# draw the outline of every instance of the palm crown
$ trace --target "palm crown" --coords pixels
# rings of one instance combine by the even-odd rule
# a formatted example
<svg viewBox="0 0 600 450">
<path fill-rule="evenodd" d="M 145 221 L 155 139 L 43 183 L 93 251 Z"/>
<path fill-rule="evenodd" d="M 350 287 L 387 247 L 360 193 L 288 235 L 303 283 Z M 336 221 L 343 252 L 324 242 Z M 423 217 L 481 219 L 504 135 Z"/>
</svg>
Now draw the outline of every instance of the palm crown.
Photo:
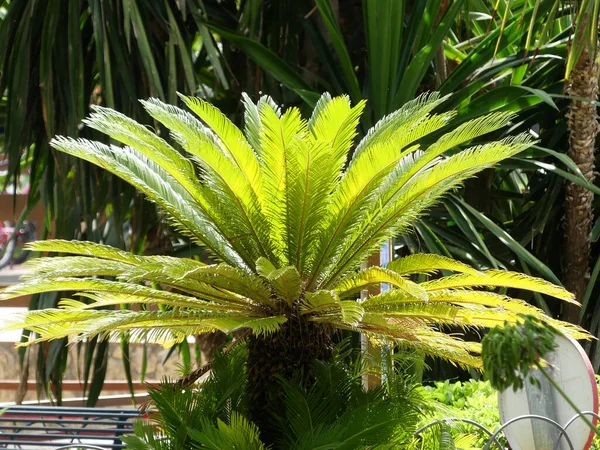
<svg viewBox="0 0 600 450">
<path fill-rule="evenodd" d="M 31 244 L 32 250 L 67 253 L 76 256 L 40 258 L 30 263 L 34 270 L 23 283 L 3 290 L 0 299 L 48 291 L 77 291 L 81 300 L 63 299 L 59 308 L 28 312 L 12 324 L 13 329 L 23 327 L 38 334 L 38 341 L 64 337 L 79 340 L 97 336 L 159 342 L 168 345 L 199 333 L 248 329 L 257 336 L 269 336 L 293 317 L 331 327 L 359 331 L 378 341 L 390 340 L 461 364 L 479 366 L 479 345 L 443 333 L 443 326 L 488 327 L 517 319 L 521 312 L 541 316 L 541 312 L 525 302 L 475 287 L 500 286 L 534 291 L 573 302 L 572 294 L 544 280 L 506 271 L 478 271 L 462 263 L 434 254 L 416 254 L 392 262 L 386 267 L 360 268 L 360 264 L 388 238 L 407 230 L 423 212 L 469 176 L 527 148 L 532 141 L 523 135 L 447 153 L 508 124 L 510 113 L 494 113 L 460 125 L 425 146 L 423 138 L 445 127 L 454 113 L 431 113 L 444 99 L 434 94 L 421 96 L 385 118 L 364 136 L 348 159 L 364 104 L 350 105 L 348 98 L 323 95 L 307 122 L 295 107 L 283 111 L 267 96 L 254 103 L 246 96 L 244 134 L 215 107 L 197 98 L 181 97 L 193 114 L 154 99 L 142 102 L 150 115 L 165 126 L 188 157 L 146 127 L 110 109 L 98 107 L 85 123 L 125 145 L 121 147 L 86 140 L 58 137 L 51 143 L 59 150 L 94 163 L 129 182 L 160 207 L 177 230 L 212 253 L 218 264 L 206 265 L 192 259 L 136 255 L 104 245 L 86 242 L 47 241 Z M 358 292 L 385 282 L 394 288 L 358 303 Z M 410 280 L 414 274 L 430 275 L 438 271 L 455 273 L 418 283 Z M 583 334 L 578 328 L 554 322 L 558 328 L 580 338 Z M 139 310 L 106 308 L 112 305 L 143 305 Z"/>
</svg>

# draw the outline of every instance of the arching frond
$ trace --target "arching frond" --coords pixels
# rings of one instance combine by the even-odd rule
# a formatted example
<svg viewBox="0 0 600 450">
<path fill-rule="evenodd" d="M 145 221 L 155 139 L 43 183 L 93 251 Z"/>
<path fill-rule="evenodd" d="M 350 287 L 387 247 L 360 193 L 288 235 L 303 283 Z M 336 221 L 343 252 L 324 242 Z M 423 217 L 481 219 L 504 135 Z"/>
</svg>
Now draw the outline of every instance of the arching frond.
<svg viewBox="0 0 600 450">
<path fill-rule="evenodd" d="M 468 121 L 460 125 L 442 136 L 428 147 L 424 155 L 416 163 L 405 176 L 407 179 L 415 174 L 420 170 L 424 168 L 438 157 L 447 151 L 471 141 L 476 138 L 505 127 L 514 117 L 514 114 L 510 112 L 495 112 Z"/>
<path fill-rule="evenodd" d="M 350 295 L 375 285 L 379 285 L 382 283 L 387 283 L 404 291 L 407 295 L 423 301 L 427 301 L 427 292 L 419 285 L 411 281 L 388 269 L 375 266 L 359 271 L 344 278 L 335 287 L 334 292 L 342 298 L 346 297 Z"/>
<path fill-rule="evenodd" d="M 193 297 L 181 296 L 179 298 L 167 297 L 145 296 L 143 292 L 132 294 L 125 292 L 115 293 L 117 292 L 98 291 L 96 292 L 76 292 L 74 296 L 87 299 L 87 302 L 67 298 L 60 300 L 59 306 L 74 309 L 85 309 L 104 308 L 109 306 L 144 305 L 148 308 L 152 309 L 153 305 L 161 307 L 176 308 L 187 308 L 202 312 L 222 312 L 224 311 L 241 314 L 245 314 L 249 317 L 260 316 L 259 309 L 247 302 L 242 304 L 241 300 L 238 304 L 203 301 Z"/>
<path fill-rule="evenodd" d="M 440 270 L 444 270 L 474 274 L 482 273 L 468 265 L 444 256 L 435 254 L 422 254 L 415 254 L 400 258 L 391 262 L 387 265 L 387 269 L 397 273 L 403 276 L 414 274 L 430 274 Z"/>
<path fill-rule="evenodd" d="M 204 180 L 210 188 L 207 194 L 213 207 L 218 212 L 220 222 L 227 231 L 233 246 L 243 254 L 246 263 L 251 264 L 260 256 L 271 256 L 269 233 L 271 227 L 262 212 L 259 197 L 261 190 L 261 179 L 257 161 L 243 169 L 234 161 L 218 136 L 189 113 L 173 106 L 164 104 L 155 98 L 142 102 L 149 113 L 173 132 L 176 139 L 202 168 Z M 235 132 L 231 130 L 227 132 L 228 139 L 233 139 L 228 135 Z"/>
<path fill-rule="evenodd" d="M 467 288 L 487 286 L 498 287 L 504 287 L 527 290 L 544 294 L 572 303 L 576 304 L 573 294 L 561 287 L 555 285 L 545 280 L 519 273 L 499 270 L 489 270 L 479 274 L 458 274 L 440 278 L 435 280 L 431 280 L 420 284 L 427 292 L 445 289 Z"/>
<path fill-rule="evenodd" d="M 291 209 L 292 193 L 303 181 L 300 173 L 299 148 L 303 137 L 307 132 L 306 123 L 301 117 L 298 109 L 294 108 L 288 109 L 280 119 L 273 110 L 265 104 L 260 112 L 262 126 L 261 139 L 261 170 L 263 177 L 263 187 L 262 200 L 263 210 L 271 225 L 271 239 L 274 243 L 281 267 L 292 263 L 289 259 L 289 245 L 288 240 L 290 232 L 288 222 L 297 212 Z"/>
<path fill-rule="evenodd" d="M 118 249 L 114 247 L 93 242 L 79 241 L 71 241 L 56 239 L 49 240 L 37 241 L 26 244 L 27 249 L 33 251 L 46 252 L 67 253 L 75 255 L 92 256 L 109 260 L 133 264 L 137 264 L 142 262 L 144 258 L 129 252 Z M 29 260 L 28 262 L 34 262 L 37 260 Z"/>
<path fill-rule="evenodd" d="M 229 156 L 234 163 L 239 169 L 254 191 L 258 193 L 260 189 L 260 181 L 257 155 L 250 146 L 242 133 L 220 110 L 209 103 L 196 97 L 191 97 L 180 95 L 185 104 L 209 127 L 218 139 L 225 154 Z"/>
<path fill-rule="evenodd" d="M 198 264 L 194 261 L 185 259 L 181 259 L 179 263 L 175 265 L 170 265 L 158 264 L 152 268 L 153 272 L 165 275 L 176 280 L 181 280 L 190 279 L 205 283 L 219 289 L 223 289 L 268 305 L 274 304 L 270 298 L 271 292 L 268 286 L 255 274 L 233 267 L 224 264 L 212 265 L 204 265 Z"/>
<path fill-rule="evenodd" d="M 364 319 L 355 326 L 348 325 L 341 322 L 331 322 L 332 326 L 358 332 L 364 334 L 376 345 L 392 344 L 401 348 L 415 350 L 423 354 L 443 359 L 465 368 L 481 368 L 480 351 L 480 343 L 463 341 L 459 337 L 438 331 L 426 325 L 421 321 L 408 319 L 394 324 L 388 322 L 379 315 L 365 315 Z"/>
<path fill-rule="evenodd" d="M 309 130 L 313 131 L 312 130 L 315 122 L 323 110 L 332 99 L 331 93 L 324 92 L 316 103 L 310 118 L 309 117 L 308 124 Z"/>
<path fill-rule="evenodd" d="M 552 325 L 561 332 L 576 339 L 589 338 L 585 331 L 577 326 L 554 320 L 544 316 L 541 310 L 521 300 L 487 291 L 482 291 L 462 289 L 444 289 L 433 291 L 428 291 L 428 298 L 427 303 L 431 305 L 448 304 L 470 311 L 482 311 L 486 314 L 491 313 L 493 317 L 485 322 L 483 317 L 475 319 L 471 314 L 472 324 L 462 323 L 474 327 L 487 326 L 494 326 L 492 321 L 497 320 L 512 322 L 518 320 L 519 315 L 526 314 L 538 317 Z M 423 302 L 407 296 L 402 291 L 390 290 L 375 296 L 371 296 L 362 303 L 365 312 L 370 313 L 388 314 L 395 311 L 399 308 L 404 308 L 408 305 Z"/>
<path fill-rule="evenodd" d="M 303 275 L 307 274 L 310 270 L 307 266 L 314 260 L 318 249 L 314 244 L 323 234 L 324 224 L 329 200 L 329 196 L 339 177 L 339 170 L 335 173 L 329 148 L 326 142 L 318 142 L 311 144 L 304 141 L 298 141 L 296 158 L 294 162 L 298 176 L 288 177 L 288 208 L 287 239 L 288 259 L 290 264 L 294 264 Z"/>
<path fill-rule="evenodd" d="M 40 278 L 35 278 L 19 284 L 8 287 L 0 292 L 0 300 L 5 300 L 22 296 L 45 292 L 75 291 L 99 293 L 105 292 L 123 295 L 130 295 L 147 298 L 156 299 L 157 303 L 163 303 L 167 304 L 170 302 L 175 306 L 182 306 L 202 309 L 205 304 L 208 308 L 210 304 L 200 299 L 163 290 L 154 289 L 146 286 L 102 279 L 92 278 L 87 278 L 83 279 L 66 277 L 59 277 L 50 279 Z"/>
<path fill-rule="evenodd" d="M 315 142 L 323 142 L 328 144 L 328 152 L 331 156 L 332 171 L 339 173 L 342 168 L 357 132 L 357 127 L 366 103 L 362 100 L 352 108 L 349 97 L 345 96 L 340 96 L 327 101 L 311 120 L 310 127 Z M 327 170 L 330 168 L 323 168 Z"/>
<path fill-rule="evenodd" d="M 89 277 L 98 276 L 115 277 L 127 273 L 132 269 L 132 264 L 84 256 L 79 257 L 75 256 L 68 257 L 59 257 L 37 258 L 29 260 L 24 266 L 31 270 L 23 274 L 21 278 L 23 280 L 39 278 L 58 277 Z"/>
<path fill-rule="evenodd" d="M 517 137 L 479 146 L 463 151 L 424 171 L 405 184 L 394 177 L 389 178 L 386 187 L 381 190 L 380 203 L 371 205 L 371 211 L 364 215 L 360 232 L 347 239 L 345 246 L 346 250 L 337 258 L 338 262 L 328 277 L 329 283 L 339 277 L 365 258 L 384 240 L 389 238 L 395 233 L 407 230 L 423 211 L 439 201 L 440 197 L 469 177 L 483 169 L 524 150 L 533 143 L 528 136 L 522 135 Z"/>
<path fill-rule="evenodd" d="M 361 140 L 356 149 L 353 156 L 353 160 L 361 155 L 361 153 L 375 143 L 383 142 L 392 138 L 394 134 L 399 132 L 407 128 L 411 128 L 430 113 L 436 107 L 448 98 L 446 97 L 440 97 L 438 93 L 425 93 L 413 100 L 406 103 L 398 110 L 384 117 L 375 124 L 369 131 L 365 137 Z"/>
<path fill-rule="evenodd" d="M 57 149 L 95 164 L 120 177 L 134 186 L 167 212 L 172 221 L 184 233 L 202 245 L 207 247 L 218 257 L 232 264 L 244 265 L 240 257 L 232 248 L 215 222 L 198 204 L 194 198 L 161 167 L 129 148 L 110 147 L 99 143 L 83 139 L 59 138 L 52 139 L 51 144 Z"/>
<path fill-rule="evenodd" d="M 324 219 L 326 221 L 321 238 L 316 248 L 314 261 L 311 265 L 312 276 L 309 285 L 313 288 L 320 279 L 325 268 L 330 267 L 335 256 L 340 250 L 341 243 L 356 233 L 360 224 L 360 217 L 364 215 L 375 200 L 374 195 L 387 175 L 392 172 L 402 159 L 411 157 L 406 155 L 417 148 L 404 151 L 391 143 L 377 144 L 365 151 L 361 157 L 355 158 L 344 174 L 341 181 L 332 195 L 330 204 Z"/>
<path fill-rule="evenodd" d="M 276 331 L 287 318 L 280 316 L 250 318 L 229 313 L 204 313 L 196 311 L 171 310 L 165 311 L 95 310 L 46 309 L 32 311 L 10 320 L 9 329 L 27 328 L 38 334 L 39 338 L 25 343 L 25 345 L 59 337 L 68 337 L 75 341 L 80 341 L 98 336 L 102 339 L 119 340 L 125 335 L 130 342 L 151 342 L 170 346 L 187 338 L 187 336 L 215 331 L 230 332 L 240 329 L 249 328 L 256 334 L 270 334 Z"/>
<path fill-rule="evenodd" d="M 487 308 L 474 308 L 464 307 L 447 303 L 437 302 L 406 303 L 401 302 L 393 305 L 389 305 L 384 311 L 379 312 L 388 322 L 393 323 L 408 318 L 422 320 L 424 324 L 441 326 L 444 325 L 456 326 L 466 328 L 477 328 L 481 327 L 492 328 L 496 326 L 500 326 L 505 322 L 516 322 L 520 316 L 507 310 Z M 366 311 L 366 316 L 374 313 Z"/>
<path fill-rule="evenodd" d="M 153 161 L 159 163 L 175 178 L 193 190 L 197 187 L 193 181 L 195 177 L 193 166 L 190 162 L 164 140 L 144 126 L 123 114 L 108 108 L 92 105 L 93 113 L 83 122 L 90 127 L 97 130 L 126 145 L 135 149 Z"/>
<path fill-rule="evenodd" d="M 522 300 L 492 292 L 475 290 L 459 289 L 444 289 L 446 290 L 432 291 L 428 292 L 427 302 L 432 303 L 448 303 L 467 306 L 468 307 L 487 307 L 506 310 L 518 314 L 526 314 L 537 315 L 541 314 L 541 310 L 529 304 Z M 408 297 L 401 291 L 395 290 L 390 290 L 380 294 L 371 296 L 362 303 L 365 310 L 374 312 L 378 311 L 383 312 L 399 303 L 413 303 L 418 300 Z"/>
<path fill-rule="evenodd" d="M 248 308 L 250 304 L 260 304 L 261 295 L 256 299 L 250 299 L 238 294 L 225 290 L 222 283 L 215 287 L 208 283 L 189 278 L 175 278 L 168 274 L 169 270 L 158 271 L 157 266 L 171 267 L 183 261 L 178 258 L 162 256 L 152 256 L 148 257 L 137 257 L 134 262 L 125 263 L 90 257 L 68 257 L 38 258 L 31 261 L 28 265 L 33 271 L 22 276 L 22 280 L 28 280 L 33 279 L 39 281 L 43 279 L 49 282 L 58 278 L 73 277 L 109 276 L 116 277 L 119 281 L 132 282 L 151 282 L 158 283 L 164 287 L 217 303 L 229 308 Z M 192 262 L 193 267 L 203 266 L 202 263 Z M 242 278 L 243 282 L 247 281 L 246 278 Z M 248 290 L 249 295 L 253 292 Z"/>
</svg>

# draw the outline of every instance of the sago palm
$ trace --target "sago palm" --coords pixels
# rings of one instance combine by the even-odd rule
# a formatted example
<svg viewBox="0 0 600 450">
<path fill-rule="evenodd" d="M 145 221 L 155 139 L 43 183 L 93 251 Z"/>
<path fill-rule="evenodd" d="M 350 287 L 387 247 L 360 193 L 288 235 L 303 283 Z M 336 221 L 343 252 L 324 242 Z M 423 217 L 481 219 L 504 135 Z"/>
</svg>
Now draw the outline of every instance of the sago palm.
<svg viewBox="0 0 600 450">
<path fill-rule="evenodd" d="M 207 265 L 191 259 L 136 255 L 103 245 L 83 242 L 48 241 L 31 244 L 32 251 L 68 253 L 75 256 L 36 259 L 24 283 L 3 290 L 0 299 L 48 291 L 76 291 L 79 300 L 63 299 L 59 308 L 28 312 L 11 326 L 36 332 L 38 341 L 68 337 L 76 342 L 96 336 L 172 344 L 192 335 L 215 331 L 249 330 L 248 383 L 251 401 L 260 410 L 277 375 L 286 377 L 301 369 L 308 373 L 315 359 L 329 358 L 332 329 L 357 331 L 377 342 L 411 348 L 464 365 L 480 367 L 479 344 L 443 332 L 445 327 L 489 327 L 515 320 L 521 312 L 541 316 L 541 312 L 522 301 L 486 289 L 495 286 L 534 291 L 572 302 L 572 294 L 546 281 L 516 273 L 494 270 L 481 272 L 459 262 L 434 254 L 417 254 L 394 261 L 386 267 L 361 268 L 361 263 L 391 236 L 409 231 L 412 222 L 443 196 L 468 177 L 526 149 L 532 142 L 525 134 L 462 149 L 477 138 L 507 125 L 511 114 L 496 113 L 475 119 L 444 133 L 454 113 L 431 113 L 444 99 L 434 94 L 421 96 L 385 118 L 370 130 L 350 154 L 364 103 L 351 107 L 347 97 L 322 96 L 308 122 L 294 107 L 283 112 L 269 97 L 262 97 L 256 105 L 246 96 L 244 134 L 215 107 L 197 98 L 181 97 L 192 113 L 153 99 L 142 102 L 149 114 L 168 129 L 187 157 L 151 130 L 112 110 L 98 107 L 86 123 L 124 146 L 60 137 L 51 142 L 56 149 L 98 165 L 129 182 L 160 207 L 174 228 L 211 252 L 219 264 Z M 393 288 L 359 303 L 358 292 L 386 283 Z M 571 335 L 583 336 L 579 329 L 552 322 Z M 421 280 L 439 271 L 443 276 L 417 283 L 410 276 L 419 275 Z"/>
</svg>

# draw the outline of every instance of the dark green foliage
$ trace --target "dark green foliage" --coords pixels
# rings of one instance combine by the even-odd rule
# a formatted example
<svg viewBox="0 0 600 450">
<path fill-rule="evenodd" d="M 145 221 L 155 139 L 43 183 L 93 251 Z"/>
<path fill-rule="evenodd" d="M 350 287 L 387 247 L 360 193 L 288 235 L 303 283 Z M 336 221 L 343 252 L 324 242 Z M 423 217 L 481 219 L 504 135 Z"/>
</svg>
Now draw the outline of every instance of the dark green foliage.
<svg viewBox="0 0 600 450">
<path fill-rule="evenodd" d="M 306 321 L 303 316 L 295 315 L 293 319 L 283 324 L 278 332 L 271 336 L 251 336 L 248 341 L 249 354 L 247 368 L 248 383 L 247 388 L 248 402 L 250 406 L 249 415 L 261 429 L 263 435 L 278 432 L 273 426 L 273 421 L 263 413 L 266 407 L 276 411 L 282 407 L 288 389 L 278 384 L 278 379 L 287 380 L 294 378 L 296 382 L 305 382 L 313 381 L 318 378 L 314 365 L 316 360 L 330 360 L 332 355 L 331 330 L 321 324 Z"/>
<path fill-rule="evenodd" d="M 549 325 L 531 316 L 523 316 L 523 323 L 511 324 L 506 324 L 502 327 L 497 327 L 491 330 L 482 341 L 482 354 L 484 371 L 492 387 L 501 391 L 511 387 L 515 390 L 522 388 L 526 377 L 531 367 L 539 364 L 544 355 L 557 347 L 553 339 L 557 332 Z M 532 375 L 528 380 L 533 383 L 538 382 Z"/>
<path fill-rule="evenodd" d="M 266 436 L 261 432 L 262 442 L 258 440 L 259 429 L 248 420 L 248 399 L 245 393 L 246 378 L 245 367 L 247 351 L 242 345 L 226 355 L 217 355 L 210 377 L 196 390 L 175 390 L 168 384 L 150 391 L 154 412 L 150 421 L 136 424 L 135 435 L 123 438 L 130 449 L 185 450 L 198 448 L 229 449 L 260 449 L 265 448 L 307 450 L 317 448 L 327 449 L 400 448 L 409 443 L 419 421 L 427 411 L 431 411 L 427 394 L 410 376 L 396 374 L 392 369 L 385 372 L 383 385 L 366 391 L 362 385 L 362 376 L 369 368 L 365 362 L 344 346 L 338 346 L 332 363 L 315 362 L 314 379 L 308 382 L 297 377 L 287 380 L 281 378 L 278 382 L 283 392 L 283 400 L 277 409 L 263 407 L 264 422 L 271 422 L 270 433 Z"/>
<path fill-rule="evenodd" d="M 172 101 L 176 100 L 176 91 L 192 94 L 200 87 L 209 87 L 216 96 L 218 85 L 216 70 L 219 61 L 213 66 L 208 52 L 215 44 L 207 32 L 203 47 L 192 55 L 192 46 L 198 41 L 196 21 L 200 19 L 199 1 L 134 2 L 115 0 L 48 0 L 44 1 L 1 1 L 2 17 L 0 21 L 0 108 L 2 156 L 8 159 L 8 169 L 0 181 L 0 191 L 17 182 L 21 173 L 30 168 L 28 209 L 41 201 L 45 208 L 45 222 L 37 224 L 42 239 L 49 234 L 58 238 L 81 239 L 106 243 L 138 253 L 148 249 L 168 251 L 171 246 L 168 229 L 160 226 L 160 215 L 131 188 L 105 171 L 51 149 L 47 142 L 57 134 L 99 138 L 99 134 L 81 122 L 93 105 L 105 105 L 139 119 L 143 108 L 137 99 L 153 96 Z M 40 349 L 37 371 L 39 386 L 57 401 L 61 401 L 60 385 L 67 359 L 66 348 L 56 343 Z M 93 404 L 102 389 L 108 344 L 99 347 L 94 356 L 94 344 L 81 346 L 85 366 L 84 385 L 89 404 Z M 31 300 L 30 309 L 54 308 L 61 296 L 42 294 Z M 120 231 L 130 227 L 131 232 L 126 238 Z M 156 125 L 146 120 L 145 125 Z M 48 352 L 54 356 L 44 358 Z"/>
<path fill-rule="evenodd" d="M 493 432 L 500 427 L 500 421 L 497 401 L 498 395 L 497 391 L 491 387 L 489 382 L 472 380 L 464 382 L 451 382 L 447 380 L 425 388 L 433 399 L 441 405 L 433 414 L 426 416 L 420 424 L 425 425 L 439 419 L 445 418 L 447 419 L 458 418 L 472 420 L 477 422 Z M 483 448 L 489 439 L 489 435 L 480 429 L 464 422 L 458 421 L 453 421 L 445 427 L 435 427 L 428 432 L 424 432 L 422 437 L 424 446 L 419 448 L 428 449 L 437 447 L 425 445 L 428 443 L 441 441 L 448 426 L 451 430 L 450 438 L 457 448 L 473 448 L 479 449 Z M 502 435 L 498 437 L 500 443 L 506 446 L 506 438 Z M 462 442 L 464 446 L 458 446 Z"/>
<path fill-rule="evenodd" d="M 150 388 L 149 393 L 156 413 L 152 413 L 150 422 L 136 424 L 136 437 L 128 437 L 124 439 L 130 448 L 158 449 L 163 448 L 188 450 L 198 436 L 197 432 L 192 439 L 190 430 L 203 431 L 207 424 L 215 425 L 219 422 L 229 425 L 237 420 L 231 416 L 247 409 L 244 393 L 246 381 L 244 366 L 247 354 L 245 347 L 239 346 L 228 355 L 217 354 L 214 360 L 210 377 L 204 382 L 200 391 L 179 389 L 165 381 L 160 388 Z M 159 428 L 161 433 L 155 434 Z"/>
</svg>

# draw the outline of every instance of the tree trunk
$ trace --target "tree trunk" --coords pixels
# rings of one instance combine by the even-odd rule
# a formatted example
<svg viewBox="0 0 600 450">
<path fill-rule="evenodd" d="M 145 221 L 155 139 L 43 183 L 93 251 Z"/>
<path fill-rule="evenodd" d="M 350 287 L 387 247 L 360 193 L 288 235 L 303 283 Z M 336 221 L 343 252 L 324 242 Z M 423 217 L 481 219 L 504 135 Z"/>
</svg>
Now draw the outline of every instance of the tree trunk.
<svg viewBox="0 0 600 450">
<path fill-rule="evenodd" d="M 227 342 L 227 335 L 219 331 L 208 333 L 194 336 L 201 354 L 201 356 L 197 362 L 197 367 L 200 368 L 203 366 L 212 362 L 215 353 L 223 348 Z"/>
<path fill-rule="evenodd" d="M 589 279 L 590 236 L 593 218 L 592 203 L 594 193 L 573 183 L 568 183 L 566 188 L 565 209 L 565 227 L 564 278 L 566 288 L 575 294 L 577 301 L 582 302 Z M 594 178 L 595 140 L 599 129 L 595 104 L 572 99 L 568 115 L 569 137 L 569 154 L 588 181 L 592 182 Z M 598 93 L 598 68 L 597 59 L 590 56 L 587 48 L 585 48 L 572 72 L 570 85 L 568 91 L 569 95 L 595 101 Z M 579 319 L 579 308 L 569 304 L 564 307 L 562 319 L 576 324 Z"/>
<path fill-rule="evenodd" d="M 309 322 L 300 316 L 293 316 L 277 332 L 270 336 L 264 337 L 251 336 L 248 341 L 247 382 L 247 395 L 249 404 L 250 418 L 260 428 L 262 440 L 268 444 L 275 444 L 276 435 L 272 418 L 267 413 L 276 410 L 282 418 L 284 410 L 284 393 L 279 384 L 278 378 L 291 379 L 297 376 L 300 383 L 312 382 L 314 378 L 313 369 L 316 360 L 330 361 L 332 354 L 332 342 L 329 328 L 313 322 Z"/>
</svg>

